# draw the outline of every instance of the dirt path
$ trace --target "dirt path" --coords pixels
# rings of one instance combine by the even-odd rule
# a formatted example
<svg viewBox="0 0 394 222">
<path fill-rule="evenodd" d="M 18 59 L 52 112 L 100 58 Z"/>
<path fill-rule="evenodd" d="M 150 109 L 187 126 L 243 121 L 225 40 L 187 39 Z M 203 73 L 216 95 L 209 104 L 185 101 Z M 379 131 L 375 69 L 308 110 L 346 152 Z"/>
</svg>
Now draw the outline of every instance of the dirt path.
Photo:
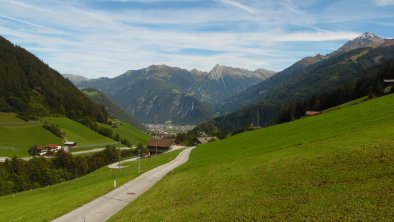
<svg viewBox="0 0 394 222">
<path fill-rule="evenodd" d="M 184 150 L 172 161 L 151 170 L 134 179 L 118 188 L 64 215 L 54 220 L 54 221 L 59 222 L 79 221 L 84 222 L 95 222 L 106 221 L 129 204 L 150 188 L 169 172 L 187 161 L 190 153 L 195 147 L 189 147 Z"/>
</svg>

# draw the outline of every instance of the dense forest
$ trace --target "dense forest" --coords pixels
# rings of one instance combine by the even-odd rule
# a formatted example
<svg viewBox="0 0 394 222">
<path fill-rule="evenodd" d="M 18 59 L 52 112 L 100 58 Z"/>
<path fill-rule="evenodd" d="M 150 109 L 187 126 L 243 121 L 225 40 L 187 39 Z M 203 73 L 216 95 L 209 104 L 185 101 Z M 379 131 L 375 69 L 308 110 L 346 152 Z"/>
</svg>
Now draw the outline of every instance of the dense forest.
<svg viewBox="0 0 394 222">
<path fill-rule="evenodd" d="M 71 154 L 67 153 L 62 150 L 56 153 L 52 159 L 42 157 L 38 158 L 34 158 L 27 161 L 15 157 L 11 159 L 7 159 L 4 163 L 0 163 L 0 195 L 4 195 L 22 191 L 55 184 L 76 178 L 87 174 L 99 168 L 111 163 L 118 161 L 119 157 L 123 158 L 138 154 L 138 150 L 140 150 L 142 155 L 148 151 L 144 148 L 142 144 L 138 144 L 137 149 L 131 150 L 119 150 L 112 146 L 107 146 L 105 150 L 89 156 L 79 156 L 75 157 Z"/>
<path fill-rule="evenodd" d="M 35 118 L 52 114 L 61 114 L 84 124 L 90 126 L 95 122 L 106 122 L 108 115 L 104 108 L 94 103 L 75 87 L 69 80 L 65 79 L 56 71 L 51 68 L 34 55 L 22 48 L 13 44 L 1 36 L 0 39 L 0 112 L 15 112 L 24 119 Z"/>
<path fill-rule="evenodd" d="M 394 60 L 390 60 L 382 65 L 370 68 L 361 75 L 361 78 L 356 81 L 350 82 L 343 86 L 331 90 L 316 96 L 300 101 L 284 105 L 281 111 L 277 116 L 276 123 L 281 123 L 290 121 L 305 116 L 305 112 L 309 110 L 321 111 L 365 96 L 371 98 L 394 92 L 394 87 L 390 86 L 390 84 L 384 83 L 384 79 L 394 79 Z"/>
</svg>

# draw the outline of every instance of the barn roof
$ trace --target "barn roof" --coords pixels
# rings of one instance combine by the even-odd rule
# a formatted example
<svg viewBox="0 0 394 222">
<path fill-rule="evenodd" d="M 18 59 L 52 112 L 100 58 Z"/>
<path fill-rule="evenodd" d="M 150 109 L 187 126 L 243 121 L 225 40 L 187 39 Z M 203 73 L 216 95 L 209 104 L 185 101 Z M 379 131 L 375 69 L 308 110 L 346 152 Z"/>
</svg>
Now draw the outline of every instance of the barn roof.
<svg viewBox="0 0 394 222">
<path fill-rule="evenodd" d="M 306 115 L 308 116 L 317 115 L 321 113 L 318 111 L 306 111 Z"/>
<path fill-rule="evenodd" d="M 65 145 L 74 145 L 77 143 L 72 141 L 68 141 L 63 144 Z"/>
<path fill-rule="evenodd" d="M 157 138 L 153 138 L 155 139 L 151 139 L 148 143 L 148 146 L 155 147 L 153 146 L 164 147 L 170 147 L 175 144 L 175 140 L 173 139 Z"/>
</svg>

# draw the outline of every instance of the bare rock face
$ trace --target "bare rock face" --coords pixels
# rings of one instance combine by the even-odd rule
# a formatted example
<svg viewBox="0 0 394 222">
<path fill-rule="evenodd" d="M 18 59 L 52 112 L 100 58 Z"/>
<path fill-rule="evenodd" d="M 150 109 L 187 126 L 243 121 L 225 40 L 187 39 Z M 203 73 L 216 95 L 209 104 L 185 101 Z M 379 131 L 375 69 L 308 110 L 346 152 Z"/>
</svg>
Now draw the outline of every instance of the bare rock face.
<svg viewBox="0 0 394 222">
<path fill-rule="evenodd" d="M 385 41 L 386 40 L 370 32 L 365 32 L 363 35 L 356 38 L 348 42 L 332 54 L 340 54 L 351 51 L 352 50 L 360 48 L 367 48 L 365 47 L 375 48 L 381 46 Z"/>
</svg>

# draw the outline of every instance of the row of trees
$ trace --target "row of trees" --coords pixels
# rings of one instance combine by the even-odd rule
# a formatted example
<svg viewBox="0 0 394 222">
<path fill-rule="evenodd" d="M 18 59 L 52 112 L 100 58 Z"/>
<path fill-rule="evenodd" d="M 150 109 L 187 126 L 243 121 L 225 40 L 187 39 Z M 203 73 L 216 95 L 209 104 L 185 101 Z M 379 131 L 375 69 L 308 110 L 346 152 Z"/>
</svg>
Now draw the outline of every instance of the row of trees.
<svg viewBox="0 0 394 222">
<path fill-rule="evenodd" d="M 129 150 L 118 150 L 112 146 L 107 146 L 105 150 L 89 156 L 79 156 L 75 157 L 61 150 L 51 159 L 43 158 L 34 158 L 28 161 L 23 160 L 15 157 L 0 164 L 0 195 L 4 195 L 54 184 L 73 179 L 87 174 L 105 165 L 118 161 L 119 155 L 123 158 L 133 155 L 133 151 Z M 139 148 L 143 151 L 144 147 L 139 144 Z"/>
</svg>

